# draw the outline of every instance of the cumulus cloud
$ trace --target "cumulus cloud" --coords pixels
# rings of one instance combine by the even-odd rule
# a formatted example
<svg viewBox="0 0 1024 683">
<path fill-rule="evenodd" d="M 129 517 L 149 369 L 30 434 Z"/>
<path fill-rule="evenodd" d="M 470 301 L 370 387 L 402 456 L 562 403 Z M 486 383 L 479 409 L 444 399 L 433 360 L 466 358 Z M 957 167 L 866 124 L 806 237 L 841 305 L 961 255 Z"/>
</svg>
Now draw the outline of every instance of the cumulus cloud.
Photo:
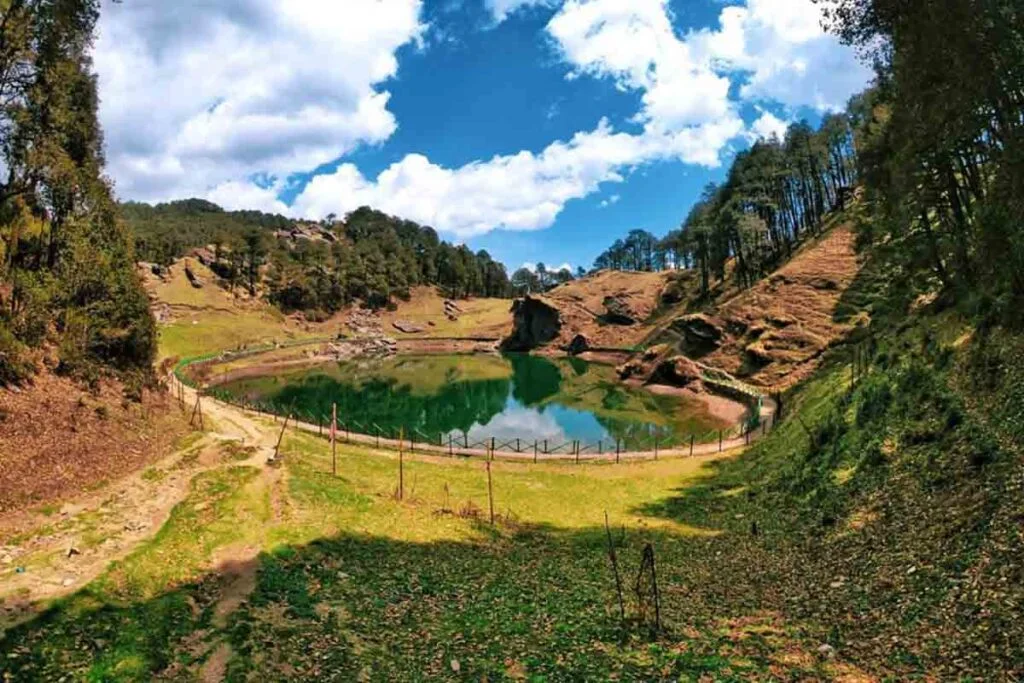
<svg viewBox="0 0 1024 683">
<path fill-rule="evenodd" d="M 680 158 L 689 163 L 713 165 L 718 162 L 719 150 L 727 141 L 742 133 L 742 122 L 732 119 L 671 135 L 632 134 L 614 131 L 608 121 L 603 119 L 593 131 L 578 133 L 569 142 L 554 142 L 538 154 L 525 151 L 451 169 L 439 166 L 421 154 L 410 154 L 381 172 L 374 180 L 366 179 L 354 164 L 341 164 L 334 173 L 314 177 L 296 200 L 292 211 L 309 218 L 318 218 L 332 212 L 341 214 L 366 204 L 465 238 L 485 233 L 493 229 L 534 230 L 551 226 L 567 202 L 593 194 L 603 183 L 622 182 L 633 167 L 659 159 Z"/>
<path fill-rule="evenodd" d="M 821 31 L 819 11 L 810 0 L 751 0 L 722 10 L 718 27 L 678 35 L 666 0 L 484 0 L 497 21 L 529 5 L 559 6 L 545 30 L 568 66 L 567 77 L 593 76 L 640 95 L 641 106 L 632 121 L 636 132 L 616 131 L 608 120 L 538 151 L 523 151 L 449 168 L 413 152 L 369 179 L 353 163 L 342 163 L 332 172 L 315 175 L 289 207 L 279 200 L 288 177 L 336 161 L 360 146 L 388 140 L 399 124 L 388 109 L 387 81 L 397 73 L 396 49 L 424 38 L 420 0 L 243 0 L 115 3 L 105 0 L 95 57 L 100 83 L 109 170 L 121 196 L 144 201 L 202 195 L 228 208 L 253 208 L 314 218 L 370 205 L 466 239 L 495 229 L 534 230 L 551 226 L 568 202 L 594 194 L 605 184 L 622 182 L 637 166 L 667 159 L 714 168 L 731 141 L 783 131 L 785 122 L 766 111 L 748 130 L 739 115 L 733 85 L 740 81 L 739 100 L 831 109 L 838 107 L 870 78 L 851 53 Z M 618 194 L 600 203 L 609 207 Z"/>
<path fill-rule="evenodd" d="M 621 200 L 621 195 L 615 194 L 606 199 L 601 201 L 599 206 L 602 208 L 606 208 L 617 203 Z"/>
<path fill-rule="evenodd" d="M 811 0 L 747 0 L 746 5 L 727 7 L 721 12 L 718 30 L 706 29 L 689 33 L 687 41 L 699 61 L 710 63 L 720 72 L 740 71 L 748 75 L 740 91 L 741 99 L 757 101 L 774 101 L 790 107 L 808 106 L 823 111 L 842 109 L 852 95 L 861 90 L 871 77 L 871 71 L 857 59 L 853 51 L 840 45 L 839 40 L 825 32 L 822 26 L 822 7 Z"/>
<path fill-rule="evenodd" d="M 142 0 L 121 3 L 105 0 L 94 54 L 102 98 L 100 117 L 106 133 L 108 166 L 122 196 L 148 200 L 202 194 L 219 185 L 222 193 L 243 188 L 236 184 L 257 173 L 280 177 L 328 163 L 362 144 L 386 140 L 398 125 L 387 107 L 389 94 L 378 87 L 397 72 L 396 49 L 421 37 L 420 0 L 287 0 L 227 0 L 223 2 Z"/>
<path fill-rule="evenodd" d="M 769 139 L 774 136 L 780 140 L 784 140 L 789 123 L 777 117 L 770 112 L 765 111 L 758 119 L 754 121 L 750 128 L 749 138 L 753 141 L 761 139 Z"/>
</svg>

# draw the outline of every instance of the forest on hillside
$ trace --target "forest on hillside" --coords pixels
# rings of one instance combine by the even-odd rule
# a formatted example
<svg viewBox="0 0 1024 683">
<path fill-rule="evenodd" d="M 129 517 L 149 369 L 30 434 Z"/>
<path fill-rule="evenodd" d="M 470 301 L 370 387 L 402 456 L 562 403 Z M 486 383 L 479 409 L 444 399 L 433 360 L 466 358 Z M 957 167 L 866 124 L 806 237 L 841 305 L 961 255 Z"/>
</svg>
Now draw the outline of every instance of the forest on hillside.
<svg viewBox="0 0 1024 683">
<path fill-rule="evenodd" d="M 205 200 L 191 199 L 152 206 L 139 203 L 121 204 L 120 215 L 135 237 L 135 246 L 139 259 L 166 266 L 195 249 L 213 247 L 212 267 L 229 288 L 246 287 L 251 294 L 263 293 L 268 300 L 286 312 L 302 311 L 314 316 L 333 313 L 356 300 L 372 308 L 386 307 L 396 298 L 408 298 L 411 288 L 420 285 L 439 285 L 449 297 L 508 297 L 512 289 L 504 266 L 482 250 L 474 253 L 464 245 L 455 246 L 440 239 L 434 230 L 363 206 L 339 220 L 333 215 L 316 224 L 255 211 L 227 211 Z"/>
<path fill-rule="evenodd" d="M 58 371 L 93 382 L 108 371 L 132 380 L 133 394 L 151 379 L 156 333 L 147 298 L 135 273 L 131 238 L 117 219 L 117 209 L 109 183 L 103 176 L 103 137 L 97 120 L 98 94 L 90 53 L 99 7 L 99 0 L 11 0 L 5 2 L 0 29 L 0 386 L 21 382 L 38 368 L 44 346 L 56 349 L 48 356 Z"/>
<path fill-rule="evenodd" d="M 803 121 L 790 126 L 783 139 L 762 139 L 736 157 L 723 184 L 709 186 L 679 227 L 661 239 L 637 229 L 599 255 L 594 267 L 649 271 L 670 268 L 694 268 L 699 272 L 702 293 L 730 272 L 740 286 L 749 286 L 784 261 L 807 236 L 814 236 L 827 212 L 844 206 L 859 188 L 859 242 L 883 260 L 904 289 L 939 290 L 949 299 L 990 320 L 1020 325 L 1024 320 L 1024 20 L 1022 4 L 1009 0 L 959 1 L 823 0 L 827 26 L 876 67 L 875 85 L 851 100 L 846 111 L 826 116 L 816 131 Z"/>
</svg>

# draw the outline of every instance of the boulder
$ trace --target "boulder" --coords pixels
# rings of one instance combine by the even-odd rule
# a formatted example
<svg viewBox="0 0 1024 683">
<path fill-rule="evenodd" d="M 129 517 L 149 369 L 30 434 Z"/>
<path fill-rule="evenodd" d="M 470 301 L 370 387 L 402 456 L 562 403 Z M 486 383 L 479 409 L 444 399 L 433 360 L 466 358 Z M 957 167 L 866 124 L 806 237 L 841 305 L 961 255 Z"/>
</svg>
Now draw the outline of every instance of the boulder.
<svg viewBox="0 0 1024 683">
<path fill-rule="evenodd" d="M 661 384 L 698 390 L 702 390 L 702 373 L 700 367 L 686 356 L 675 356 L 664 361 L 656 367 L 649 380 L 650 384 Z"/>
<path fill-rule="evenodd" d="M 628 304 L 622 298 L 614 296 L 608 296 L 602 301 L 606 311 L 604 318 L 608 323 L 619 325 L 634 325 L 639 321 L 637 315 Z"/>
<path fill-rule="evenodd" d="M 543 297 L 527 296 L 522 299 L 516 300 L 512 306 L 513 320 L 513 331 L 502 343 L 501 348 L 507 351 L 528 351 L 550 342 L 558 337 L 562 324 L 560 311 Z"/>
<path fill-rule="evenodd" d="M 203 287 L 205 283 L 203 279 L 196 274 L 195 273 L 190 266 L 186 265 L 185 270 L 186 276 L 190 283 L 194 288 L 199 289 Z"/>
<path fill-rule="evenodd" d="M 421 325 L 409 322 L 407 321 L 397 320 L 392 323 L 393 327 L 401 332 L 408 334 L 423 332 L 425 328 Z"/>
<path fill-rule="evenodd" d="M 646 366 L 641 362 L 637 360 L 631 360 L 615 368 L 621 380 L 626 380 L 635 377 L 643 376 L 647 370 Z"/>
<path fill-rule="evenodd" d="M 671 328 L 684 336 L 684 349 L 691 354 L 705 354 L 719 347 L 725 338 L 725 334 L 722 324 L 709 316 L 701 313 L 697 313 L 680 317 L 671 323 Z"/>
<path fill-rule="evenodd" d="M 586 336 L 581 334 L 577 334 L 568 345 L 567 350 L 570 355 L 578 355 L 587 351 L 590 349 L 590 343 Z"/>
</svg>

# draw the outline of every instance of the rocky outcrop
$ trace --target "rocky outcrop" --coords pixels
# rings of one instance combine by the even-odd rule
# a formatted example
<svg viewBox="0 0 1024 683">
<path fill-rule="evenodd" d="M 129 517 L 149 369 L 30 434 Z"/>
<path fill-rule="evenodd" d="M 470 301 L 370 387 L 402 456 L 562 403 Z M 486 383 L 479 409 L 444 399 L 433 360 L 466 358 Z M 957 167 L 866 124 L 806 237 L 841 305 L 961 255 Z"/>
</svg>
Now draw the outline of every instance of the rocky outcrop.
<svg viewBox="0 0 1024 683">
<path fill-rule="evenodd" d="M 189 265 L 185 265 L 185 274 L 190 283 L 194 288 L 199 289 L 204 286 L 205 282 L 201 277 L 197 275 Z"/>
<path fill-rule="evenodd" d="M 511 334 L 502 344 L 502 349 L 508 351 L 528 351 L 549 343 L 556 339 L 561 331 L 562 323 L 560 311 L 543 297 L 528 296 L 515 301 L 512 308 L 513 318 L 513 329 Z"/>
<path fill-rule="evenodd" d="M 660 384 L 703 391 L 702 374 L 700 367 L 690 359 L 683 356 L 676 356 L 661 362 L 655 369 L 648 381 L 651 384 Z"/>
<path fill-rule="evenodd" d="M 701 355 L 709 353 L 719 347 L 725 337 L 725 333 L 722 323 L 701 312 L 680 317 L 671 323 L 671 329 L 683 336 L 683 349 L 691 355 Z"/>
<path fill-rule="evenodd" d="M 408 334 L 420 333 L 424 331 L 425 328 L 421 325 L 406 321 L 397 320 L 392 323 L 394 328 L 401 332 Z"/>
<path fill-rule="evenodd" d="M 566 350 L 571 355 L 578 355 L 588 351 L 591 347 L 590 343 L 586 336 L 578 333 L 569 344 Z"/>
<path fill-rule="evenodd" d="M 628 326 L 636 324 L 639 320 L 638 315 L 625 300 L 619 297 L 611 296 L 604 297 L 603 305 L 606 311 L 604 318 L 609 323 L 617 325 L 624 325 Z"/>
</svg>

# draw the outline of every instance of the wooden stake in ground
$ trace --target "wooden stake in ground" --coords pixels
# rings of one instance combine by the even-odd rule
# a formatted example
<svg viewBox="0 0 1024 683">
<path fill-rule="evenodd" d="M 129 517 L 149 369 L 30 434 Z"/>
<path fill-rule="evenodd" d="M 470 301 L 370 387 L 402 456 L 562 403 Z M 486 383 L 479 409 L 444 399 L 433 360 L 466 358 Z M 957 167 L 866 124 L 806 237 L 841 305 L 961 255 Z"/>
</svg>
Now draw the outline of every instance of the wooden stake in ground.
<svg viewBox="0 0 1024 683">
<path fill-rule="evenodd" d="M 195 421 L 198 414 L 199 419 L 200 431 L 204 431 L 201 407 L 201 397 L 197 392 L 197 399 L 190 418 L 190 427 L 195 427 Z"/>
<path fill-rule="evenodd" d="M 399 500 L 404 500 L 404 427 L 400 428 L 399 441 L 399 481 L 398 496 Z"/>
<path fill-rule="evenodd" d="M 625 617 L 624 612 L 624 604 L 621 577 L 619 572 L 614 544 L 611 536 L 607 510 L 605 512 L 606 530 L 609 555 L 612 566 L 616 584 L 618 602 L 620 609 L 620 620 L 624 621 Z"/>
<path fill-rule="evenodd" d="M 488 482 L 489 508 L 490 523 L 493 526 L 495 522 L 494 511 L 494 505 L 493 492 L 491 468 L 491 462 L 489 459 L 486 463 L 486 467 Z"/>
<path fill-rule="evenodd" d="M 332 475 L 337 476 L 336 459 L 336 435 L 337 413 L 337 407 L 335 402 L 332 406 L 332 415 L 330 432 L 330 436 L 332 455 Z"/>
<path fill-rule="evenodd" d="M 286 417 L 274 449 L 274 460 L 276 461 L 279 455 L 280 447 L 291 415 L 289 413 Z"/>
</svg>

